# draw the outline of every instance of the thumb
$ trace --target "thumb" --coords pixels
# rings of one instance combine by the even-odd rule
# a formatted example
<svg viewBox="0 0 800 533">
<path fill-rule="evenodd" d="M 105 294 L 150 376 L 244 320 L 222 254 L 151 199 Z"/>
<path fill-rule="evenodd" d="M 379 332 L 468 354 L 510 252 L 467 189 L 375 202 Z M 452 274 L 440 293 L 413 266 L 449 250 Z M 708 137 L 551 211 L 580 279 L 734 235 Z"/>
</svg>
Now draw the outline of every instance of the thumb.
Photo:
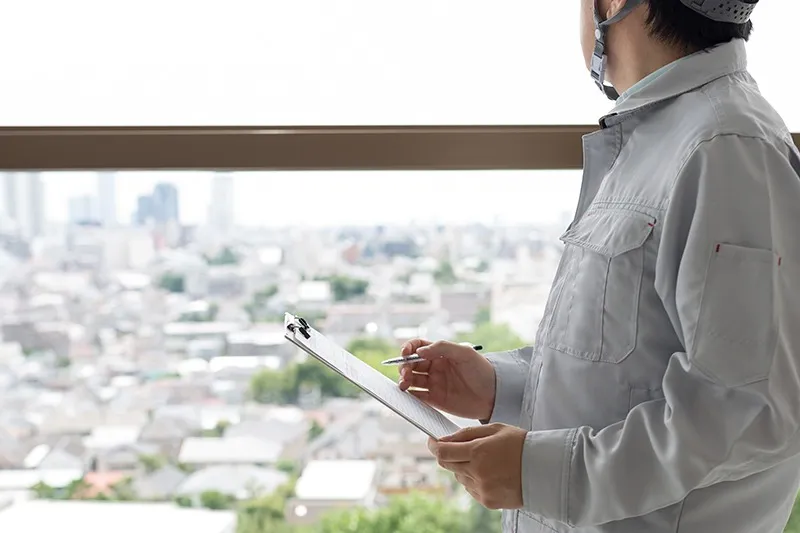
<svg viewBox="0 0 800 533">
<path fill-rule="evenodd" d="M 445 437 L 439 440 L 445 442 L 467 442 L 478 439 L 488 437 L 497 433 L 500 428 L 495 424 L 490 424 L 488 425 L 484 425 L 468 427 L 464 428 L 453 434 Z"/>
<path fill-rule="evenodd" d="M 476 353 L 471 347 L 447 341 L 438 341 L 429 345 L 418 348 L 415 352 L 424 359 L 431 360 L 441 358 L 449 359 L 455 362 L 464 361 L 474 356 Z"/>
</svg>

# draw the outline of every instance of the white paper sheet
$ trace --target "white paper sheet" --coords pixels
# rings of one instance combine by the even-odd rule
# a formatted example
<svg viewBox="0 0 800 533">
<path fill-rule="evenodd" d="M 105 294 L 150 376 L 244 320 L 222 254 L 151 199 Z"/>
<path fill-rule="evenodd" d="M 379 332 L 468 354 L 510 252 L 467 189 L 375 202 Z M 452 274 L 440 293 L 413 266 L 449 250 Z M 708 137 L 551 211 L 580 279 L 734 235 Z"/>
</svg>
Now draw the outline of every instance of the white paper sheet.
<svg viewBox="0 0 800 533">
<path fill-rule="evenodd" d="M 289 331 L 289 324 L 296 324 L 296 317 L 287 313 L 285 320 L 287 339 L 347 379 L 433 438 L 438 439 L 456 432 L 461 428 L 437 410 L 432 408 L 409 393 L 401 391 L 397 384 L 367 364 L 351 354 L 312 328 L 307 328 L 311 338 L 306 339 L 300 331 Z"/>
</svg>

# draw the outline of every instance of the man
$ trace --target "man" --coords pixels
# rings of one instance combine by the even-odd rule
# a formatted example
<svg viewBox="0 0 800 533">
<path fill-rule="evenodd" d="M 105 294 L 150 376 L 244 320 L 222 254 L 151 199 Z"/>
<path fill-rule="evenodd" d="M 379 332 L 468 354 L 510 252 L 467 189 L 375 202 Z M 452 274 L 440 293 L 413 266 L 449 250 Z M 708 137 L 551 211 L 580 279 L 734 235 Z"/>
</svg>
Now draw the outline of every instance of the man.
<svg viewBox="0 0 800 533">
<path fill-rule="evenodd" d="M 426 362 L 402 367 L 400 386 L 437 408 L 487 423 L 428 444 L 443 468 L 447 468 L 475 499 L 491 508 L 503 508 L 506 532 L 562 532 L 779 533 L 784 527 L 800 483 L 800 225 L 800 157 L 782 120 L 764 99 L 746 69 L 745 43 L 753 27 L 747 22 L 755 0 L 597 0 L 582 0 L 584 52 L 595 80 L 611 98 L 622 92 L 612 113 L 600 120 L 601 130 L 584 138 L 584 181 L 575 219 L 563 236 L 565 249 L 534 346 L 484 357 L 469 348 L 446 342 L 410 341 L 401 353 L 419 353 Z"/>
</svg>

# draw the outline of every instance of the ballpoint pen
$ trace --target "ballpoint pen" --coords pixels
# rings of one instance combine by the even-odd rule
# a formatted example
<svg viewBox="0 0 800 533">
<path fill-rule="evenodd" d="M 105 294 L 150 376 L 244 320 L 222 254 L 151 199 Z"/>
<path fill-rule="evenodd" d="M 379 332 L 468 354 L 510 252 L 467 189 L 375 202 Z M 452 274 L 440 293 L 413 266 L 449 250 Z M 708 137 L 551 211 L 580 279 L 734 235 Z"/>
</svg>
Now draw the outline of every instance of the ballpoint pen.
<svg viewBox="0 0 800 533">
<path fill-rule="evenodd" d="M 418 355 L 414 354 L 407 357 L 402 357 L 394 358 L 383 361 L 381 364 L 386 366 L 393 365 L 398 365 L 409 364 L 424 361 L 424 359 Z M 476 351 L 481 351 L 484 347 L 481 345 L 473 345 L 466 343 L 468 344 L 461 344 L 464 346 L 469 346 Z"/>
</svg>

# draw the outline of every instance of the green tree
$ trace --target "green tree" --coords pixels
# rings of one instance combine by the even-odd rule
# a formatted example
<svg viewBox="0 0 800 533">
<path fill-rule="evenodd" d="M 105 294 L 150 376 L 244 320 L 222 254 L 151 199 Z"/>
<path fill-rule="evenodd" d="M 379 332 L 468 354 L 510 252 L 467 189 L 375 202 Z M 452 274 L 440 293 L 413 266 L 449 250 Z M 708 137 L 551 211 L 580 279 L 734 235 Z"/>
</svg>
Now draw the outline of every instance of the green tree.
<svg viewBox="0 0 800 533">
<path fill-rule="evenodd" d="M 340 275 L 336 275 L 326 278 L 320 278 L 323 280 L 329 281 L 331 285 L 331 289 L 337 302 L 346 301 L 365 295 L 369 285 L 367 281 L 360 279 Z"/>
<path fill-rule="evenodd" d="M 115 484 L 111 488 L 111 499 L 118 501 L 131 501 L 136 500 L 137 496 L 133 488 L 133 479 L 129 477 Z"/>
<path fill-rule="evenodd" d="M 58 493 L 57 489 L 43 482 L 40 482 L 30 488 L 38 499 L 57 499 Z"/>
<path fill-rule="evenodd" d="M 202 507 L 211 510 L 222 510 L 231 508 L 235 500 L 234 498 L 218 491 L 207 491 L 200 494 L 200 502 Z"/>
<path fill-rule="evenodd" d="M 483 346 L 485 352 L 493 352 L 510 350 L 518 348 L 525 345 L 525 342 L 508 326 L 504 324 L 482 323 L 475 328 L 475 330 L 467 334 L 461 335 L 456 339 L 460 342 L 468 342 L 474 344 L 479 344 Z"/>
<path fill-rule="evenodd" d="M 500 511 L 490 510 L 474 501 L 469 511 L 467 531 L 470 533 L 502 533 L 502 515 Z"/>
<path fill-rule="evenodd" d="M 315 420 L 313 420 L 308 432 L 308 440 L 311 441 L 315 440 L 318 437 L 324 432 L 324 428 Z"/>
<path fill-rule="evenodd" d="M 268 301 L 278 293 L 278 287 L 274 285 L 271 285 L 253 294 L 251 301 L 244 305 L 244 309 L 252 322 L 257 322 L 269 317 L 265 316 L 264 308 Z"/>
<path fill-rule="evenodd" d="M 77 499 L 81 499 L 86 492 L 89 488 L 89 486 L 83 478 L 72 481 L 64 490 L 64 499 L 73 500 Z"/>
<path fill-rule="evenodd" d="M 193 503 L 191 498 L 187 496 L 180 495 L 175 497 L 175 502 L 177 506 L 184 508 L 189 508 L 193 507 Z"/>
<path fill-rule="evenodd" d="M 452 265 L 449 261 L 442 261 L 437 269 L 434 273 L 434 280 L 441 285 L 450 285 L 456 283 L 458 280 Z"/>
<path fill-rule="evenodd" d="M 173 293 L 181 293 L 185 292 L 185 277 L 181 275 L 167 272 L 168 273 L 163 274 L 158 283 L 159 287 Z"/>
<path fill-rule="evenodd" d="M 266 404 L 275 403 L 286 403 L 297 400 L 291 397 L 295 388 L 295 384 L 291 382 L 293 377 L 290 372 L 284 371 L 263 370 L 257 373 L 251 378 L 250 387 L 251 396 L 255 402 Z"/>
<path fill-rule="evenodd" d="M 151 455 L 144 454 L 139 456 L 139 462 L 147 473 L 152 473 L 159 470 L 166 464 L 166 460 L 161 456 L 155 454 Z"/>
<path fill-rule="evenodd" d="M 238 255 L 229 247 L 225 247 L 213 257 L 205 256 L 207 263 L 214 266 L 229 265 L 234 265 L 239 263 L 240 259 Z"/>
<path fill-rule="evenodd" d="M 203 436 L 208 437 L 222 437 L 224 434 L 226 429 L 230 426 L 230 422 L 226 420 L 219 420 L 213 428 L 206 430 L 202 432 Z"/>
<path fill-rule="evenodd" d="M 276 469 L 292 476 L 296 474 L 298 470 L 298 466 L 296 462 L 288 459 L 280 459 L 276 464 Z"/>
<path fill-rule="evenodd" d="M 391 379 L 397 379 L 398 375 L 398 371 L 396 367 L 388 367 L 381 364 L 382 361 L 397 356 L 400 348 L 393 343 L 385 339 L 373 337 L 361 337 L 353 340 L 348 344 L 347 349 L 352 354 L 368 364 Z"/>
<path fill-rule="evenodd" d="M 444 533 L 468 531 L 469 516 L 451 503 L 425 495 L 412 495 L 412 496 L 395 499 L 388 506 L 372 511 L 358 509 L 335 513 L 323 519 L 317 529 L 317 533 Z"/>
<path fill-rule="evenodd" d="M 295 383 L 296 387 L 294 396 L 295 400 L 299 397 L 300 390 L 304 385 L 307 386 L 318 388 L 323 397 L 356 397 L 360 395 L 360 390 L 349 382 L 314 359 L 310 359 L 300 364 L 295 366 L 296 374 Z"/>
</svg>

